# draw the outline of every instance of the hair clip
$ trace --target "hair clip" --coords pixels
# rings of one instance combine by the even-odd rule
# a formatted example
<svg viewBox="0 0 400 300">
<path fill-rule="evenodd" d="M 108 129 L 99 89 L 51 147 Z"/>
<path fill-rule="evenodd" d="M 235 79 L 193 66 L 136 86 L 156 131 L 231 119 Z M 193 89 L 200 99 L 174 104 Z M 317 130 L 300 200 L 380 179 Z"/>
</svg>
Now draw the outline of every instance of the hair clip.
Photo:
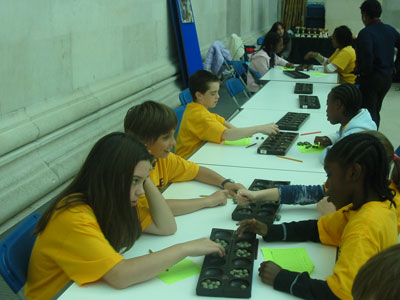
<svg viewBox="0 0 400 300">
<path fill-rule="evenodd" d="M 395 152 L 393 159 L 393 161 L 396 161 L 399 157 Z"/>
</svg>

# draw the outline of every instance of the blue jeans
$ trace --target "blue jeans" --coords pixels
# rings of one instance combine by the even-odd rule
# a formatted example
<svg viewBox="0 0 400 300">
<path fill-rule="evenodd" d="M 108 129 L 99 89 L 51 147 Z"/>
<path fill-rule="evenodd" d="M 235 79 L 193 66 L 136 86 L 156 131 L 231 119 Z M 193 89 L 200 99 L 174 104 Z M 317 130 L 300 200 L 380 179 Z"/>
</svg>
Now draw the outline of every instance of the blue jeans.
<svg viewBox="0 0 400 300">
<path fill-rule="evenodd" d="M 285 185 L 283 186 L 278 186 L 280 194 L 280 204 L 294 204 L 305 205 L 317 203 L 320 199 L 321 200 L 325 195 L 324 185 Z"/>
</svg>

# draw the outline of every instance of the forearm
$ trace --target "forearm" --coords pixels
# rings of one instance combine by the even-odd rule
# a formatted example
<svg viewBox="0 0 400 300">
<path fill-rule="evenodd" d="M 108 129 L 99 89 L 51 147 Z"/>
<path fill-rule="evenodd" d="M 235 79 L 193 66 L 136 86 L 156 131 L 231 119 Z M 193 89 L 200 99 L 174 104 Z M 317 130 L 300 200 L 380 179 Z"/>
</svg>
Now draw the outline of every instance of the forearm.
<svg viewBox="0 0 400 300">
<path fill-rule="evenodd" d="M 138 283 L 151 279 L 172 265 L 177 263 L 187 256 L 185 248 L 180 243 L 157 252 L 151 253 L 151 254 L 129 259 L 125 259 L 116 265 L 108 272 L 103 276 L 103 280 L 115 288 L 122 289 L 132 285 Z"/>
<path fill-rule="evenodd" d="M 261 190 L 257 191 L 254 191 L 254 201 L 257 202 L 265 201 L 278 202 L 280 199 L 280 194 L 278 188 L 270 188 L 268 189 Z"/>
<path fill-rule="evenodd" d="M 193 199 L 167 199 L 166 201 L 168 205 L 174 216 L 182 215 L 190 213 L 207 207 L 210 207 L 210 201 L 206 198 L 195 198 Z"/>
<path fill-rule="evenodd" d="M 272 225 L 268 228 L 268 232 L 266 236 L 263 236 L 263 239 L 268 242 L 273 241 L 293 241 L 300 242 L 307 241 L 320 242 L 318 228 L 317 224 L 318 220 L 307 220 L 305 221 L 284 223 L 277 225 Z"/>
<path fill-rule="evenodd" d="M 224 126 L 226 126 L 228 128 L 237 128 L 229 122 L 228 121 L 224 121 Z"/>
<path fill-rule="evenodd" d="M 261 128 L 260 126 L 251 126 L 253 127 L 237 128 L 229 128 L 223 132 L 222 138 L 225 140 L 236 140 L 252 136 L 254 134 L 260 132 Z"/>
<path fill-rule="evenodd" d="M 283 186 L 279 186 L 280 204 L 296 204 L 303 205 L 312 204 L 317 202 L 322 199 L 325 195 L 325 191 L 323 185 L 285 185 Z"/>
<path fill-rule="evenodd" d="M 177 229 L 175 219 L 169 207 L 164 198 L 161 194 L 157 188 L 150 179 L 147 179 L 144 184 L 145 193 L 149 204 L 150 211 L 153 221 L 150 233 L 162 235 L 170 235 L 175 233 Z"/>
<path fill-rule="evenodd" d="M 207 184 L 214 185 L 212 186 L 220 187 L 222 183 L 226 178 L 225 178 L 214 171 L 208 168 L 200 166 L 199 169 L 198 173 L 194 180 Z"/>
<path fill-rule="evenodd" d="M 314 279 L 310 279 L 308 272 L 301 273 L 293 272 L 282 269 L 278 274 L 275 280 L 273 285 L 274 289 L 282 291 L 304 299 L 315 300 L 337 300 L 340 299 L 336 297 L 330 289 L 326 281 Z"/>
<path fill-rule="evenodd" d="M 328 63 L 328 58 L 327 58 L 323 56 L 319 53 L 316 54 L 318 55 L 314 58 L 321 64 L 324 65 Z"/>
</svg>

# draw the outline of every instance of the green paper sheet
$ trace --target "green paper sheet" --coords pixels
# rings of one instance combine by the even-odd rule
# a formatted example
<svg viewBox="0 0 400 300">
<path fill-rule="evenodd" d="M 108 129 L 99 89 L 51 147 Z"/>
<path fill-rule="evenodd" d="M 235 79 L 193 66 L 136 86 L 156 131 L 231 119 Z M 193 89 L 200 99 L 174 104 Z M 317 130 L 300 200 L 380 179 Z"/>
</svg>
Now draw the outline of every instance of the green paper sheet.
<svg viewBox="0 0 400 300">
<path fill-rule="evenodd" d="M 272 261 L 279 265 L 283 268 L 295 272 L 308 272 L 310 275 L 314 268 L 314 266 L 305 248 L 301 247 L 302 248 L 261 248 L 264 257 L 266 261 Z"/>
<path fill-rule="evenodd" d="M 295 70 L 295 68 L 281 67 L 281 70 Z"/>
<path fill-rule="evenodd" d="M 297 145 L 297 146 L 299 149 L 301 153 L 321 153 L 324 149 L 325 148 L 321 146 L 318 148 L 311 148 L 313 147 L 306 148 L 306 146 L 301 146 Z"/>
<path fill-rule="evenodd" d="M 165 270 L 156 277 L 168 284 L 172 284 L 192 276 L 200 274 L 201 268 L 202 267 L 198 265 L 192 261 L 186 258 L 169 268 L 167 272 L 167 270 Z"/>
<path fill-rule="evenodd" d="M 315 76 L 326 76 L 327 74 L 326 73 L 314 72 L 309 72 L 308 74 Z"/>
<path fill-rule="evenodd" d="M 224 141 L 224 144 L 227 145 L 245 146 L 247 146 L 251 144 L 251 138 L 249 137 L 247 138 L 245 138 L 237 140 L 227 141 L 229 140 Z"/>
</svg>

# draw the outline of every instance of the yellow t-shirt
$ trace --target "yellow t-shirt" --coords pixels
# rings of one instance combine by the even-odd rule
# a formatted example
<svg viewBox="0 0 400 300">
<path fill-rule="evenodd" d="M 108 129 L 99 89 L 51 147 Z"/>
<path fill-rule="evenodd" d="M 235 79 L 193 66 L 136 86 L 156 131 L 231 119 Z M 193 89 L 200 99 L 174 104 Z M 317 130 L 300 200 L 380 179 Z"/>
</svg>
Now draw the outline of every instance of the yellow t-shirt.
<svg viewBox="0 0 400 300">
<path fill-rule="evenodd" d="M 393 199 L 397 206 L 396 210 L 398 221 L 398 231 L 400 234 L 400 192 L 395 184 L 394 184 L 392 180 L 391 183 L 389 187 L 393 190 L 394 190 L 396 194 L 395 193 L 394 199 Z"/>
<path fill-rule="evenodd" d="M 222 134 L 227 128 L 224 124 L 225 120 L 224 118 L 216 114 L 209 112 L 206 107 L 196 102 L 192 102 L 187 105 L 182 120 L 178 134 L 175 149 L 176 154 L 186 159 L 192 154 L 206 141 L 217 143 L 222 143 Z"/>
<path fill-rule="evenodd" d="M 25 295 L 28 300 L 43 300 L 52 299 L 68 282 L 72 280 L 81 285 L 99 280 L 101 278 L 118 263 L 124 258 L 117 252 L 113 248 L 103 234 L 92 209 L 87 204 L 77 204 L 76 206 L 56 211 L 51 218 L 44 231 L 39 234 L 33 248 L 30 259 L 27 279 L 25 287 Z"/>
<path fill-rule="evenodd" d="M 188 161 L 173 153 L 171 153 L 165 158 L 161 158 L 157 159 L 155 168 L 150 172 L 150 178 L 152 181 L 159 189 L 161 191 L 166 187 L 169 182 L 180 182 L 193 180 L 197 175 L 199 171 L 199 167 L 197 164 Z M 141 196 L 137 203 L 137 209 L 140 222 L 143 230 L 149 226 L 152 222 L 149 205 L 145 196 Z"/>
<path fill-rule="evenodd" d="M 338 47 L 329 59 L 329 63 L 335 64 L 338 68 L 337 71 L 339 75 L 339 83 L 348 83 L 353 84 L 355 83 L 356 75 L 352 73 L 355 67 L 356 56 L 354 48 L 351 46 L 347 46 L 339 50 Z"/>
<path fill-rule="evenodd" d="M 351 204 L 329 215 L 321 217 L 318 222 L 318 229 L 321 242 L 325 244 L 339 247 L 339 252 L 338 259 L 335 265 L 333 274 L 326 279 L 328 286 L 337 297 L 343 300 L 349 300 L 353 299 L 351 295 L 352 286 L 356 275 L 361 266 L 365 264 L 368 259 L 385 249 L 398 243 L 397 216 L 394 207 L 390 207 L 390 201 L 380 202 L 374 201 L 364 204 L 359 210 L 349 210 L 353 205 Z"/>
</svg>

